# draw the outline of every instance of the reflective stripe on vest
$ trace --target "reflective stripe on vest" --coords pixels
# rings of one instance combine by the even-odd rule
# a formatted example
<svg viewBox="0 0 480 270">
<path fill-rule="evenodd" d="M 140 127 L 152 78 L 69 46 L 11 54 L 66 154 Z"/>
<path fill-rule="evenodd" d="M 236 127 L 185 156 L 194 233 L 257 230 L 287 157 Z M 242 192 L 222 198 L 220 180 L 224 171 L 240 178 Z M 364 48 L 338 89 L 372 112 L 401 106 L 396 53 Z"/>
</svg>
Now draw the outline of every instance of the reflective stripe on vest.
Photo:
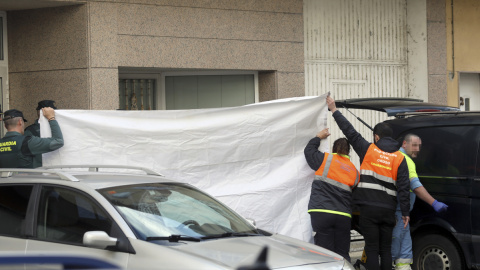
<svg viewBox="0 0 480 270">
<path fill-rule="evenodd" d="M 380 185 L 379 184 L 369 183 L 360 182 L 357 187 L 361 188 L 365 188 L 378 190 L 383 191 L 392 196 L 395 196 L 396 198 L 397 192 Z"/>
<path fill-rule="evenodd" d="M 349 160 L 347 164 L 339 159 L 337 155 L 337 161 L 342 164 L 338 165 L 337 163 L 336 165 L 341 167 L 334 168 L 339 170 L 335 172 L 331 172 L 332 162 L 336 154 L 331 154 L 325 153 L 326 158 L 318 170 L 316 171 L 315 180 L 320 180 L 335 186 L 346 191 L 351 192 L 352 190 L 351 186 L 357 185 L 359 178 L 359 174 L 354 165 Z M 329 173 L 333 173 L 332 175 L 339 178 L 339 180 L 328 177 Z M 352 169 L 354 170 L 355 176 L 353 174 Z M 352 178 L 355 177 L 355 180 Z"/>
<path fill-rule="evenodd" d="M 351 192 L 351 187 L 345 184 L 338 182 L 335 180 L 327 178 L 323 176 L 320 176 L 316 175 L 315 178 L 315 180 L 320 180 L 330 184 L 347 191 L 350 192 Z"/>
<path fill-rule="evenodd" d="M 350 218 L 351 218 L 351 214 L 346 213 L 338 211 L 329 210 L 325 209 L 312 209 L 308 210 L 309 214 L 311 212 L 321 212 L 325 213 L 336 214 L 346 216 Z"/>
<path fill-rule="evenodd" d="M 372 176 L 379 180 L 389 183 L 394 184 L 396 187 L 396 181 L 389 177 L 378 174 L 376 172 L 369 170 L 362 170 L 359 172 L 363 175 L 367 175 Z"/>
<path fill-rule="evenodd" d="M 395 261 L 395 265 L 398 266 L 405 265 L 409 265 L 413 263 L 413 259 L 409 258 L 406 258 L 402 259 L 396 259 Z M 407 267 L 406 269 L 408 269 Z"/>
<path fill-rule="evenodd" d="M 403 154 L 399 151 L 391 153 L 383 151 L 374 144 L 371 144 L 368 149 L 360 168 L 361 174 L 367 176 L 373 177 L 377 183 L 372 183 L 360 182 L 358 185 L 359 188 L 364 188 L 373 189 L 385 192 L 390 195 L 396 197 L 396 190 L 388 187 L 388 184 L 392 184 L 396 187 L 397 174 L 398 168 L 400 165 L 404 158 Z"/>
</svg>

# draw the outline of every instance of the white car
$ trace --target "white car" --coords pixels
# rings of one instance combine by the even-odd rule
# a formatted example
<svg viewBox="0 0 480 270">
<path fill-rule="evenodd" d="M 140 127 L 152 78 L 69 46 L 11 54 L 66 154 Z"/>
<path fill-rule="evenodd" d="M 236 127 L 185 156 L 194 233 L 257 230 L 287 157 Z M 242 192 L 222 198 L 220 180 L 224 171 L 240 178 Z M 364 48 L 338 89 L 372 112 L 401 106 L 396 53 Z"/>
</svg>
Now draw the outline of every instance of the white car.
<svg viewBox="0 0 480 270">
<path fill-rule="evenodd" d="M 133 168 L 117 167 L 100 172 L 98 166 L 81 170 L 79 166 L 63 166 L 63 168 L 17 169 L 0 169 L 0 251 L 38 254 L 42 252 L 67 252 L 84 256 L 98 256 L 125 269 L 236 269 L 245 265 L 252 265 L 264 247 L 268 247 L 267 266 L 272 269 L 322 269 L 329 270 L 354 269 L 351 264 L 337 254 L 312 244 L 277 234 L 272 234 L 257 228 L 232 210 L 209 195 L 188 184 L 173 181 L 145 168 L 143 174 L 133 173 Z"/>
</svg>

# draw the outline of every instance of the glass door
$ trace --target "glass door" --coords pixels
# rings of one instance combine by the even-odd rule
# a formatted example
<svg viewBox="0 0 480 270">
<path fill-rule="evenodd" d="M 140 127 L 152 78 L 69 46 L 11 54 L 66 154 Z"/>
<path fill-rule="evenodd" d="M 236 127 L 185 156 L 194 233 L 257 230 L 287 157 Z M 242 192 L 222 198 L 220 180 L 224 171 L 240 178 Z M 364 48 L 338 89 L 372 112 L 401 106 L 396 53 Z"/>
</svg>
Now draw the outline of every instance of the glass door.
<svg viewBox="0 0 480 270">
<path fill-rule="evenodd" d="M 480 73 L 460 73 L 459 87 L 459 91 L 460 109 L 463 111 L 476 111 L 480 110 Z"/>
</svg>

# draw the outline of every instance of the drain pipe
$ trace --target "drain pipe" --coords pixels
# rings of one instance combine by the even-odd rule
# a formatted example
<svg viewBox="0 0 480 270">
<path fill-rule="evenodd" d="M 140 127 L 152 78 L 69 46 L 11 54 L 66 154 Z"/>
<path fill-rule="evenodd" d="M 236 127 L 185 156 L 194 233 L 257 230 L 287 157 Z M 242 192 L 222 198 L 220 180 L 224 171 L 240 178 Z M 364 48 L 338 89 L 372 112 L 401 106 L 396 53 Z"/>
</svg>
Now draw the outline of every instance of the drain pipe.
<svg viewBox="0 0 480 270">
<path fill-rule="evenodd" d="M 455 76 L 455 60 L 454 41 L 454 0 L 451 0 L 451 26 L 452 44 L 452 70 L 449 75 L 450 80 L 453 80 Z"/>
</svg>

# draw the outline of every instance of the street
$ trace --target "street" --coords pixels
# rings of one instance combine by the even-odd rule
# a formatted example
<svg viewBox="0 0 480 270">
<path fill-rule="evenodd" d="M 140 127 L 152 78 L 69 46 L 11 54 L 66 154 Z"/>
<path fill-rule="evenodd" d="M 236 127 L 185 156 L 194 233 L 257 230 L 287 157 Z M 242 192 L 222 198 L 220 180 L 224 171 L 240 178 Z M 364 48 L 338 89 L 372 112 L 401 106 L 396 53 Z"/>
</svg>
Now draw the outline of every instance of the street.
<svg viewBox="0 0 480 270">
<path fill-rule="evenodd" d="M 355 231 L 353 230 L 352 229 L 351 234 L 350 255 L 351 259 L 351 263 L 353 264 L 358 260 L 360 260 L 363 253 L 364 243 L 363 238 L 364 237 Z"/>
</svg>

